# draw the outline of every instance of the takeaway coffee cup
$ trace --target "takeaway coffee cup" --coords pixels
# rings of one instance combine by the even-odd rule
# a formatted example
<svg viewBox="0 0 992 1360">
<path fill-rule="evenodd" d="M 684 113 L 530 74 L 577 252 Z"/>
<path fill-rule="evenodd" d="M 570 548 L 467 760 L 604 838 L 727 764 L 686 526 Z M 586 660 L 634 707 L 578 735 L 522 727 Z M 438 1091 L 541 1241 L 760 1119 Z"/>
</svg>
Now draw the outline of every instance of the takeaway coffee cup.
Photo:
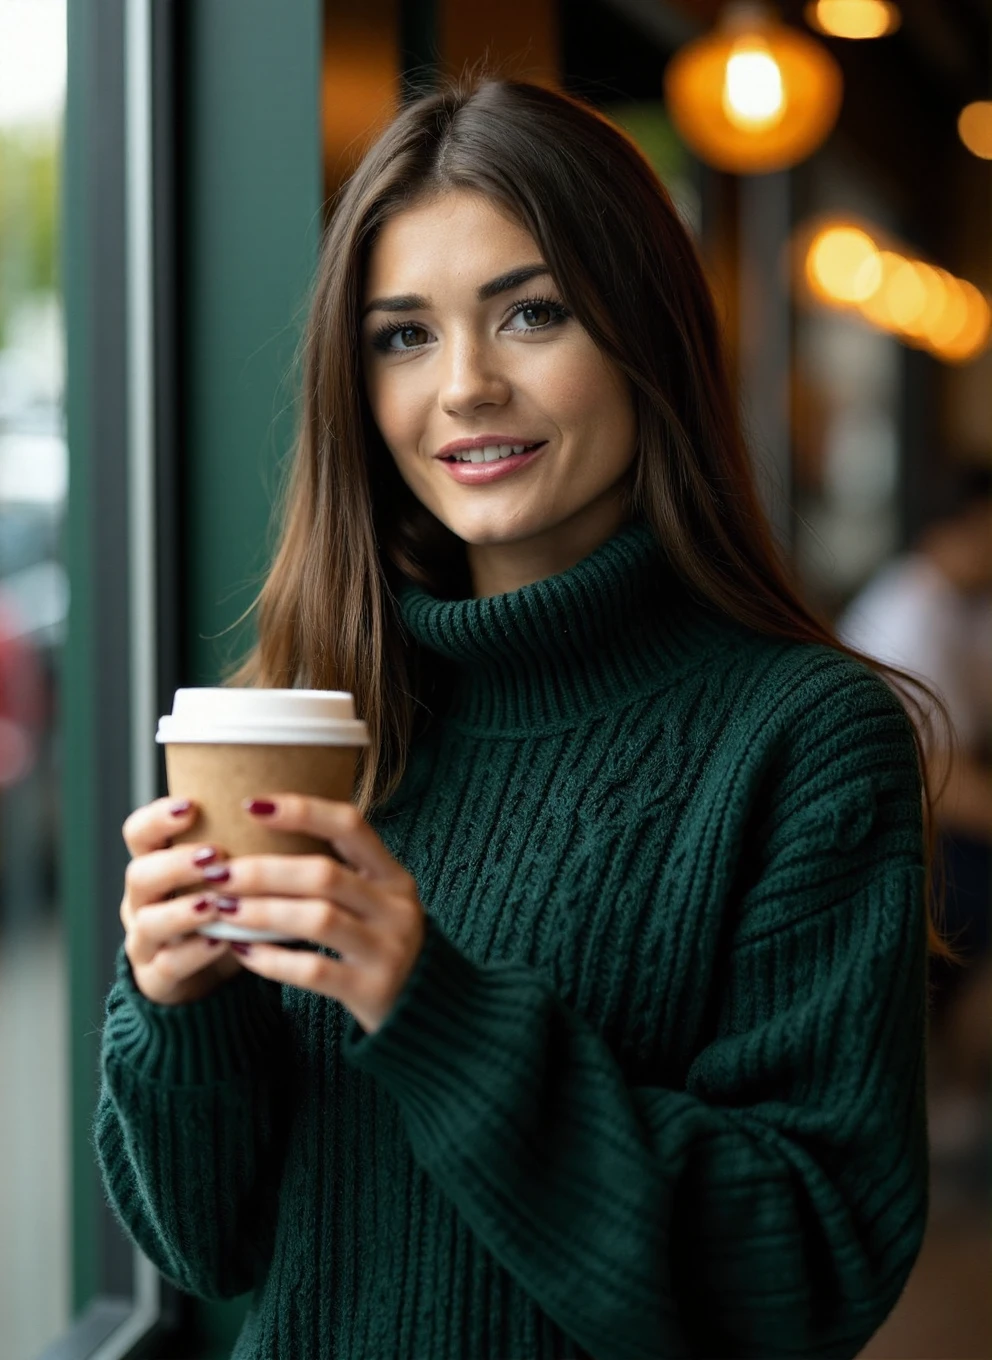
<svg viewBox="0 0 992 1360">
<path fill-rule="evenodd" d="M 244 810 L 242 800 L 272 792 L 295 792 L 343 802 L 352 798 L 358 753 L 369 741 L 366 723 L 356 719 L 353 696 L 348 692 L 298 689 L 182 688 L 175 692 L 172 714 L 160 717 L 155 741 L 164 745 L 169 796 L 194 799 L 201 813 L 190 829 L 174 837 L 174 843 L 189 841 L 216 843 L 233 856 L 257 853 L 329 853 L 328 842 L 269 828 Z M 221 939 L 288 941 L 278 932 L 252 930 L 223 921 L 204 926 L 200 932 Z"/>
</svg>

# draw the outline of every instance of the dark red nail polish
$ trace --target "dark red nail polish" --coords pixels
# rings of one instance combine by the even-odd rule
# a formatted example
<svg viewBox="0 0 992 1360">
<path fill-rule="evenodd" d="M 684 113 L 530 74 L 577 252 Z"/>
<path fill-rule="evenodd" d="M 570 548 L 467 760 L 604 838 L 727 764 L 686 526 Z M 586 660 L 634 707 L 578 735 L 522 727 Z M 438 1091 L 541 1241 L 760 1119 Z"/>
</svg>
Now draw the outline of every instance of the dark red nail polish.
<svg viewBox="0 0 992 1360">
<path fill-rule="evenodd" d="M 206 937 L 207 943 L 211 946 L 216 946 L 222 943 L 221 939 L 214 937 Z"/>
<path fill-rule="evenodd" d="M 240 902 L 238 898 L 229 896 L 219 896 L 214 899 L 214 904 L 219 912 L 231 913 L 236 912 L 239 908 Z"/>
<path fill-rule="evenodd" d="M 210 863 L 217 858 L 217 850 L 208 847 L 200 850 L 193 856 L 193 863 L 198 866 L 202 866 Z"/>
<path fill-rule="evenodd" d="M 276 810 L 276 805 L 269 800 L 253 799 L 248 802 L 245 806 L 250 813 L 257 816 L 268 816 L 274 814 Z"/>
<path fill-rule="evenodd" d="M 209 910 L 212 904 L 210 898 L 203 898 L 194 903 L 193 910 L 200 913 Z"/>
<path fill-rule="evenodd" d="M 250 952 L 250 945 L 242 942 L 237 942 L 231 941 L 231 949 L 238 954 L 245 955 Z"/>
<path fill-rule="evenodd" d="M 173 803 L 170 808 L 170 815 L 177 817 L 182 816 L 190 810 L 192 803 L 188 800 L 180 800 Z"/>
<path fill-rule="evenodd" d="M 230 870 L 225 866 L 220 864 L 209 866 L 203 870 L 203 878 L 208 881 L 218 883 L 227 881 L 230 877 Z"/>
</svg>

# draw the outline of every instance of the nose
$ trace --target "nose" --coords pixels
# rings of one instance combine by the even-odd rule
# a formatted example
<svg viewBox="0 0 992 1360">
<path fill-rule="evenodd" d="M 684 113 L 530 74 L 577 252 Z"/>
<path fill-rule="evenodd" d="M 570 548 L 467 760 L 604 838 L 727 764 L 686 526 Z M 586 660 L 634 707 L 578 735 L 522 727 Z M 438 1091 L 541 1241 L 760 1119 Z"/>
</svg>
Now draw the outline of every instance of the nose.
<svg viewBox="0 0 992 1360">
<path fill-rule="evenodd" d="M 439 382 L 439 404 L 446 413 L 462 416 L 474 413 L 481 407 L 489 405 L 501 406 L 508 401 L 510 394 L 510 383 L 500 367 L 497 354 L 477 336 L 462 335 L 451 339 L 442 360 L 442 370 Z"/>
</svg>

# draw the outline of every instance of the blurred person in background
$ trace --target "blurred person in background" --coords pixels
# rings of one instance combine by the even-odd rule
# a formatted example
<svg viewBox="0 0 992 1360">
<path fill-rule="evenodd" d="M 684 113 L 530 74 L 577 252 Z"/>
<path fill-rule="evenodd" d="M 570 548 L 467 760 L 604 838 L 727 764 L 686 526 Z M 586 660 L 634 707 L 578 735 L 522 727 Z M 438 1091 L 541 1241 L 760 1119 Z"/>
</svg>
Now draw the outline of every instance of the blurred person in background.
<svg viewBox="0 0 992 1360">
<path fill-rule="evenodd" d="M 26 782 L 37 764 L 47 716 L 47 682 L 43 661 L 18 608 L 0 580 L 0 929 L 20 928 L 31 921 L 35 899 L 26 886 L 24 875 L 25 861 L 19 850 L 23 834 L 21 815 L 30 802 L 25 803 Z"/>
<path fill-rule="evenodd" d="M 9 789 L 23 779 L 34 765 L 37 745 L 44 717 L 43 691 L 44 681 L 42 669 L 34 647 L 22 627 L 16 611 L 6 600 L 0 585 L 0 792 Z"/>
<path fill-rule="evenodd" d="M 946 930 L 962 964 L 931 960 L 933 1053 L 938 1080 L 967 1097 L 984 1116 L 992 1058 L 992 967 L 989 948 L 990 900 L 992 896 L 992 467 L 960 468 L 937 496 L 925 525 L 909 551 L 893 560 L 855 597 L 838 620 L 838 634 L 846 644 L 920 676 L 944 697 L 953 730 L 951 746 L 945 746 L 936 727 L 930 747 L 937 789 L 946 776 L 946 784 L 935 805 L 947 881 Z"/>
</svg>

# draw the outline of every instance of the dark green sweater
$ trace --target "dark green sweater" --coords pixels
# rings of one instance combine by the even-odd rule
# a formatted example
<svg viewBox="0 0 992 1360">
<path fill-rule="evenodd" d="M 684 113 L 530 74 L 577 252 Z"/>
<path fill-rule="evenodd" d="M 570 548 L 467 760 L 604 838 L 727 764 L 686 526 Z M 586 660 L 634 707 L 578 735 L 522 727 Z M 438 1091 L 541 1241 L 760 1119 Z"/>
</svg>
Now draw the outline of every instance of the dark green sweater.
<svg viewBox="0 0 992 1360">
<path fill-rule="evenodd" d="M 123 950 L 107 1009 L 95 1142 L 109 1199 L 129 1233 L 169 1279 L 199 1296 L 254 1295 L 234 1356 L 270 1360 L 483 1360 L 854 1356 L 894 1304 L 921 1244 L 928 1186 L 923 1092 L 925 931 L 920 788 L 908 719 L 891 690 L 869 670 L 829 648 L 765 639 L 690 602 L 644 524 L 631 524 L 569 571 L 503 596 L 444 602 L 411 585 L 400 594 L 404 624 L 447 676 L 437 718 L 414 745 L 404 784 L 373 821 L 389 849 L 414 874 L 430 921 L 425 949 L 391 1017 L 370 1037 L 334 1002 L 245 973 L 200 1002 L 169 1009 L 137 994 Z"/>
</svg>

